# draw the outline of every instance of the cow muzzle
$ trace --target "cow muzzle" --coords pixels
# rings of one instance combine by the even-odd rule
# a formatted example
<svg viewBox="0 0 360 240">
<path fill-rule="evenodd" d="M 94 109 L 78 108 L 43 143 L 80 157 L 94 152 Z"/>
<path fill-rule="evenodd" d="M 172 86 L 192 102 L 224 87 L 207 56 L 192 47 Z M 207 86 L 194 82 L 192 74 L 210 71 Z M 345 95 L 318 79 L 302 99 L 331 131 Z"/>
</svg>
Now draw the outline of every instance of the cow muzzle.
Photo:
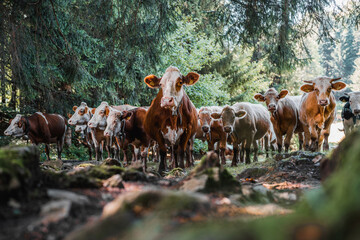
<svg viewBox="0 0 360 240">
<path fill-rule="evenodd" d="M 224 132 L 229 133 L 233 132 L 232 131 L 232 127 L 230 126 L 224 126 Z"/>
<path fill-rule="evenodd" d="M 209 131 L 209 126 L 202 126 L 202 129 L 204 133 L 210 132 Z"/>
<path fill-rule="evenodd" d="M 162 97 L 161 102 L 161 107 L 169 109 L 175 107 L 175 102 L 173 97 Z"/>
<path fill-rule="evenodd" d="M 104 134 L 104 136 L 109 137 L 111 136 L 110 131 L 105 131 Z"/>
<path fill-rule="evenodd" d="M 9 131 L 5 130 L 4 133 L 5 136 L 10 136 L 10 135 Z"/>
<path fill-rule="evenodd" d="M 354 115 L 359 115 L 360 113 L 360 109 L 354 109 L 353 111 Z"/>
<path fill-rule="evenodd" d="M 269 104 L 268 106 L 268 110 L 271 112 L 276 111 L 276 105 L 274 104 Z"/>
<path fill-rule="evenodd" d="M 318 102 L 320 106 L 327 106 L 329 103 L 327 99 L 323 100 L 319 100 L 319 102 Z"/>
<path fill-rule="evenodd" d="M 89 122 L 88 125 L 88 127 L 92 128 L 96 128 L 97 126 L 98 125 L 91 122 Z"/>
</svg>

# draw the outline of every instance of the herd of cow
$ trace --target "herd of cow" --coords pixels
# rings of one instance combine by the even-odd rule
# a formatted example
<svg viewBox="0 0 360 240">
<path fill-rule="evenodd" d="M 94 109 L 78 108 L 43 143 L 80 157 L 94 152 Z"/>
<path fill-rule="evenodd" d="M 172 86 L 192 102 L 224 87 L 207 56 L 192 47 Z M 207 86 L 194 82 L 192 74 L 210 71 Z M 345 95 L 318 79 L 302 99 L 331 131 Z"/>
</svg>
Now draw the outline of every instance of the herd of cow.
<svg viewBox="0 0 360 240">
<path fill-rule="evenodd" d="M 266 103 L 267 109 L 261 104 L 256 104 L 245 102 L 237 103 L 231 106 L 220 107 L 215 106 L 196 109 L 184 90 L 183 85 L 194 85 L 199 79 L 199 74 L 191 72 L 184 77 L 176 67 L 169 67 L 161 78 L 151 74 L 143 79 L 150 88 L 159 88 L 159 92 L 152 102 L 150 107 L 136 107 L 128 105 L 110 106 L 107 102 L 103 102 L 96 108 L 92 108 L 83 102 L 78 106 L 73 107 L 73 113 L 68 121 L 63 116 L 56 114 L 47 114 L 38 112 L 28 117 L 17 114 L 4 134 L 17 137 L 27 135 L 34 144 L 46 143 L 45 151 L 49 160 L 49 143 L 57 143 L 58 158 L 61 158 L 61 153 L 64 143 L 71 139 L 71 132 L 67 124 L 76 126 L 75 131 L 80 133 L 84 144 L 88 147 L 91 160 L 91 151 L 95 148 L 96 160 L 101 160 L 104 146 L 109 156 L 120 159 L 120 150 L 125 152 L 131 144 L 133 162 L 141 158 L 145 171 L 148 151 L 152 147 L 160 159 L 159 172 L 163 173 L 167 168 L 166 157 L 169 150 L 171 158 L 171 167 L 190 167 L 193 163 L 193 143 L 195 138 L 207 141 L 209 150 L 215 150 L 219 152 L 222 164 L 225 164 L 225 152 L 227 144 L 233 144 L 233 152 L 232 167 L 240 161 L 250 164 L 250 149 L 254 152 L 253 160 L 257 161 L 259 142 L 263 142 L 266 150 L 270 147 L 280 152 L 284 145 L 285 151 L 289 150 L 290 142 L 294 133 L 298 134 L 299 140 L 299 149 L 317 151 L 323 143 L 323 150 L 329 150 L 328 138 L 330 133 L 330 127 L 335 118 L 335 112 L 336 103 L 333 91 L 344 89 L 347 85 L 339 80 L 326 77 L 319 77 L 302 85 L 301 90 L 305 92 L 302 96 L 288 96 L 288 90 L 277 91 L 272 87 L 264 94 L 257 93 L 254 97 L 257 101 Z M 354 92 L 342 97 L 341 101 L 347 101 L 343 111 L 345 134 L 355 124 L 360 115 L 360 93 Z M 122 154 L 127 163 L 126 154 Z"/>
</svg>

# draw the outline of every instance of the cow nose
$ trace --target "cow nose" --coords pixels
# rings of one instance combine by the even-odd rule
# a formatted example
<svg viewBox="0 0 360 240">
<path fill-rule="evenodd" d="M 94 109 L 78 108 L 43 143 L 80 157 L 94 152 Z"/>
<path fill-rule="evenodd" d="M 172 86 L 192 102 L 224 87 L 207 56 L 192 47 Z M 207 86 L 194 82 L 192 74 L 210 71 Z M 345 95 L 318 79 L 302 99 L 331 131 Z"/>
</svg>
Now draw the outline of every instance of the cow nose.
<svg viewBox="0 0 360 240">
<path fill-rule="evenodd" d="M 324 106 L 328 105 L 328 100 L 319 100 L 319 105 Z"/>
<path fill-rule="evenodd" d="M 106 136 L 110 136 L 110 133 L 108 132 L 104 132 L 105 137 Z"/>
<path fill-rule="evenodd" d="M 226 133 L 230 133 L 232 131 L 232 127 L 230 126 L 226 126 L 225 125 L 224 130 Z"/>
<path fill-rule="evenodd" d="M 360 114 L 360 109 L 355 109 L 353 110 L 355 115 Z"/>
<path fill-rule="evenodd" d="M 161 99 L 161 103 L 162 107 L 171 107 L 175 106 L 174 98 L 172 97 L 164 97 Z"/>
<path fill-rule="evenodd" d="M 207 126 L 203 126 L 202 129 L 206 134 L 209 130 L 209 127 Z"/>
<path fill-rule="evenodd" d="M 269 110 L 275 110 L 276 109 L 276 105 L 274 104 L 269 104 L 268 107 Z"/>
<path fill-rule="evenodd" d="M 8 131 L 4 131 L 4 134 L 7 136 L 8 135 Z"/>
</svg>

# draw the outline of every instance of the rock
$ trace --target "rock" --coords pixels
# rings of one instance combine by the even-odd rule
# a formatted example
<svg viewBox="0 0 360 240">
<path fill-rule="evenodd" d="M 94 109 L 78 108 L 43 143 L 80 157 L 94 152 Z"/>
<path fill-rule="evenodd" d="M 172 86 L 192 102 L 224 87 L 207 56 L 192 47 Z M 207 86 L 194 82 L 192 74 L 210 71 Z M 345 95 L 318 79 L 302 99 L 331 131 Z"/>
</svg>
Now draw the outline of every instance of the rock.
<svg viewBox="0 0 360 240">
<path fill-rule="evenodd" d="M 71 240 L 75 239 L 80 240 L 84 239 L 88 240 L 97 239 L 136 239 L 136 237 L 127 238 L 129 232 L 134 225 L 133 223 L 138 226 L 142 224 L 141 220 L 148 219 L 151 224 L 158 221 L 162 223 L 170 223 L 175 226 L 177 221 L 190 221 L 193 219 L 198 219 L 200 215 L 207 216 L 210 212 L 210 208 L 209 199 L 206 195 L 165 190 L 153 190 L 149 190 L 134 192 L 127 192 L 118 196 L 117 198 L 105 206 L 102 215 L 100 219 L 92 224 L 77 230 L 69 235 L 66 239 Z M 150 232 L 143 232 L 145 239 L 155 239 L 150 236 Z M 157 234 L 160 234 L 159 230 L 156 228 Z"/>
<path fill-rule="evenodd" d="M 57 160 L 52 160 L 43 162 L 41 166 L 47 168 L 45 169 L 49 169 L 49 168 L 57 171 L 61 170 L 63 165 L 63 161 L 59 159 L 55 159 Z"/>
<path fill-rule="evenodd" d="M 123 181 L 123 180 L 120 174 L 117 174 L 113 176 L 103 182 L 103 187 L 109 187 L 124 188 Z"/>
<path fill-rule="evenodd" d="M 254 178 L 256 179 L 264 175 L 268 172 L 268 169 L 266 168 L 255 167 L 253 168 L 248 168 L 244 170 L 239 174 L 238 174 L 236 178 L 238 179 L 245 178 Z"/>
<path fill-rule="evenodd" d="M 180 189 L 187 191 L 196 192 L 200 192 L 231 191 L 238 191 L 240 188 L 240 184 L 227 170 L 222 168 L 220 164 L 220 160 L 215 152 L 211 151 L 207 155 L 203 157 L 201 161 L 198 165 L 181 184 Z"/>
<path fill-rule="evenodd" d="M 39 166 L 39 152 L 35 146 L 31 146 L 27 147 L 5 147 L 0 149 L 0 194 L 1 198 L 0 201 L 5 201 L 6 203 L 9 198 L 13 197 L 17 199 L 24 197 L 31 189 L 39 184 L 40 169 Z"/>
<path fill-rule="evenodd" d="M 122 164 L 116 159 L 112 158 L 108 158 L 104 160 L 101 164 L 103 166 L 117 166 L 122 167 Z"/>
<path fill-rule="evenodd" d="M 202 191 L 206 188 L 206 184 L 208 179 L 208 176 L 204 174 L 203 175 L 197 176 L 194 177 L 186 181 L 184 181 L 184 183 L 180 188 L 180 190 L 194 192 Z"/>
<path fill-rule="evenodd" d="M 90 202 L 88 198 L 86 196 L 74 193 L 69 191 L 54 189 L 49 189 L 47 190 L 47 194 L 50 198 L 61 199 L 69 200 L 73 203 L 84 205 L 82 204 L 89 204 Z"/>
<path fill-rule="evenodd" d="M 142 168 L 141 171 L 131 168 L 133 169 L 129 169 L 122 173 L 122 177 L 124 181 L 139 181 L 146 182 L 148 181 L 147 176 L 142 172 Z"/>
<path fill-rule="evenodd" d="M 50 223 L 57 222 L 69 216 L 72 204 L 73 203 L 69 200 L 59 200 L 55 201 L 51 201 L 44 205 L 41 209 L 40 216 L 41 214 L 42 218 L 41 223 L 46 225 Z"/>
</svg>

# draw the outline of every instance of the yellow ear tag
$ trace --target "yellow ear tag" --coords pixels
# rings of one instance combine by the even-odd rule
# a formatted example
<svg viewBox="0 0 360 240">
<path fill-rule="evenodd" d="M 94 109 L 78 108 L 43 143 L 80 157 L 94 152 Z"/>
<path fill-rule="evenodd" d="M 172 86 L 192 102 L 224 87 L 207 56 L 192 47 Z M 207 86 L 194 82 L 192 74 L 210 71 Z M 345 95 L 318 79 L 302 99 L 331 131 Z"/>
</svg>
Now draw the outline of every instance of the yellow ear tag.
<svg viewBox="0 0 360 240">
<path fill-rule="evenodd" d="M 131 116 L 129 116 L 125 119 L 127 120 L 130 120 Z"/>
</svg>

